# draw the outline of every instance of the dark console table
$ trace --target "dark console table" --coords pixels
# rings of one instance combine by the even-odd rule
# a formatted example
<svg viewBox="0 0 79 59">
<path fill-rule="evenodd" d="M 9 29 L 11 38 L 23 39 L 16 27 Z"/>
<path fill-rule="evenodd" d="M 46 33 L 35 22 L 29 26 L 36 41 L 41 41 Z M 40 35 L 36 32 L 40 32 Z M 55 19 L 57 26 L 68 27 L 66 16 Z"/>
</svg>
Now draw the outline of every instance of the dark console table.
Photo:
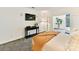
<svg viewBox="0 0 79 59">
<path fill-rule="evenodd" d="M 25 29 L 25 38 L 31 37 L 39 33 L 39 27 L 33 26 L 27 26 Z"/>
</svg>

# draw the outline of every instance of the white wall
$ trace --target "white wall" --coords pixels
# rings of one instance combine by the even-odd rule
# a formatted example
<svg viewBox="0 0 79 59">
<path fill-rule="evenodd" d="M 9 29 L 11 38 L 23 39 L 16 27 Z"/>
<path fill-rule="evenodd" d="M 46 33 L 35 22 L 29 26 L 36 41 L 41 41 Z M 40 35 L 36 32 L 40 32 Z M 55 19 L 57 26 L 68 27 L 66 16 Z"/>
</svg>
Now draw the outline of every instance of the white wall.
<svg viewBox="0 0 79 59">
<path fill-rule="evenodd" d="M 24 29 L 25 27 L 30 25 L 31 26 L 35 24 L 37 21 L 39 24 L 40 19 L 41 21 L 40 12 L 43 10 L 36 9 L 38 10 L 34 9 L 28 7 L 28 8 L 23 7 L 25 8 L 20 8 L 22 7 L 18 8 L 19 7 L 14 8 L 4 7 L 5 8 L 0 8 L 0 44 L 10 41 L 15 40 L 19 38 L 24 37 L 25 34 Z M 71 29 L 76 28 L 74 27 L 79 28 L 79 8 L 69 8 L 71 7 L 67 8 L 68 7 L 65 8 L 61 7 L 63 8 L 57 7 L 56 8 L 54 7 L 50 8 L 48 8 L 44 10 L 48 10 L 49 14 L 49 18 L 48 16 L 49 20 L 48 21 L 51 25 L 50 30 L 52 30 L 52 20 L 53 16 L 57 16 L 67 14 L 65 13 L 70 13 L 71 17 Z M 36 14 L 36 21 L 25 21 L 24 13 L 29 13 Z"/>
<path fill-rule="evenodd" d="M 36 14 L 37 16 L 37 11 L 33 9 L 29 8 L 17 8 L 19 7 L 15 8 L 10 8 L 12 7 L 8 8 L 10 7 L 6 7 L 4 8 L 0 8 L 0 44 L 10 41 L 18 39 L 24 37 L 25 34 L 24 29 L 25 27 L 31 25 L 35 25 L 33 24 L 37 21 L 28 21 L 30 22 L 26 21 L 25 22 L 25 17 L 24 13 L 29 13 Z"/>
<path fill-rule="evenodd" d="M 50 10 L 49 10 L 51 13 L 52 14 L 51 19 L 53 16 L 57 16 L 66 14 L 70 13 L 71 17 L 70 16 L 71 20 L 71 30 L 74 28 L 78 28 L 79 30 L 79 8 L 77 7 L 67 7 L 69 8 L 65 7 L 55 7 L 54 9 L 54 7 Z M 52 27 L 52 25 L 50 26 Z M 50 29 L 52 30 L 52 28 Z M 52 20 L 51 21 L 52 23 Z"/>
</svg>

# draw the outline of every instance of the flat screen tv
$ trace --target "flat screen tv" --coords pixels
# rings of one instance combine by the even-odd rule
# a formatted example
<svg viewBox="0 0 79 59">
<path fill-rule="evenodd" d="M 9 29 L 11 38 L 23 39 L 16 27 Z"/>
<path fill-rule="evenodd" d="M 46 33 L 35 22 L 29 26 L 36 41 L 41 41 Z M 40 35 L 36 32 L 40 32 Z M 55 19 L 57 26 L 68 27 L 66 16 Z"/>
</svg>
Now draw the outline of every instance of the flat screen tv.
<svg viewBox="0 0 79 59">
<path fill-rule="evenodd" d="M 36 15 L 27 13 L 25 13 L 25 20 L 27 21 L 31 21 L 36 20 Z"/>
</svg>

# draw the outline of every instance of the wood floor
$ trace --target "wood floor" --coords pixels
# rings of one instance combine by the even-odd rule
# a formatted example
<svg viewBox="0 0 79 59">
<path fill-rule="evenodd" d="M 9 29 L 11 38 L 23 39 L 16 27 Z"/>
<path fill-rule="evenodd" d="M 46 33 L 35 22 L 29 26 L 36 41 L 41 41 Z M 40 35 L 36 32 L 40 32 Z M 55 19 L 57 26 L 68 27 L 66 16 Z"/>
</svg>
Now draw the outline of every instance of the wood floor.
<svg viewBox="0 0 79 59">
<path fill-rule="evenodd" d="M 0 51 L 31 51 L 32 49 L 32 39 L 30 38 L 27 39 L 23 38 L 21 39 L 20 39 L 10 42 L 0 45 Z"/>
</svg>

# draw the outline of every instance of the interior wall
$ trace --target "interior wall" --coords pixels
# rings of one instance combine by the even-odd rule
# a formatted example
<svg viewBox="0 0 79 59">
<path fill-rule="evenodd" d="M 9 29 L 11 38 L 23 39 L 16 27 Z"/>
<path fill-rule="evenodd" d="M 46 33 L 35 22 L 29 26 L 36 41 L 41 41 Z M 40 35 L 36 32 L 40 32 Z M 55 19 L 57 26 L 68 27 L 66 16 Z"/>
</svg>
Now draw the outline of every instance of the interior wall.
<svg viewBox="0 0 79 59">
<path fill-rule="evenodd" d="M 0 44 L 10 41 L 18 39 L 24 37 L 25 34 L 24 29 L 27 25 L 28 26 L 35 25 L 33 24 L 37 22 L 37 20 L 36 18 L 36 21 L 25 21 L 25 14 L 23 13 L 27 13 L 36 14 L 37 15 L 37 11 L 33 9 L 29 8 L 25 8 L 21 7 L 23 8 L 19 7 L 21 8 L 18 7 L 14 8 L 16 7 L 13 8 L 9 7 L 11 8 L 7 7 L 3 7 L 5 8 L 0 8 Z M 37 18 L 37 16 L 35 17 Z"/>
<path fill-rule="evenodd" d="M 24 29 L 26 26 L 33 26 L 37 21 L 39 24 L 40 19 L 41 21 L 40 15 L 40 11 L 42 10 L 38 10 L 30 8 L 26 7 L 28 8 L 22 7 L 19 8 L 19 7 L 14 8 L 16 7 L 13 8 L 9 7 L 11 8 L 7 7 L 3 7 L 5 8 L 0 8 L 0 44 L 10 41 L 15 40 L 19 38 L 24 37 L 25 34 Z M 51 31 L 52 29 L 52 22 L 53 16 L 57 16 L 62 15 L 69 13 L 70 13 L 71 17 L 71 30 L 74 28 L 78 28 L 79 30 L 79 8 L 77 7 L 67 7 L 69 8 L 65 7 L 66 8 L 60 7 L 62 8 L 58 7 L 51 7 L 51 9 L 50 7 L 48 11 L 49 13 L 49 23 L 51 24 L 50 29 Z M 27 13 L 36 14 L 36 21 L 25 21 L 25 14 L 23 13 Z"/>
<path fill-rule="evenodd" d="M 79 30 L 79 8 L 77 7 L 53 7 L 52 10 L 48 10 L 50 11 L 52 15 L 51 18 L 54 16 L 57 16 L 66 14 L 70 13 L 71 26 L 71 30 L 75 29 L 73 28 L 78 28 Z M 52 29 L 52 24 L 51 25 L 51 31 Z M 50 21 L 52 22 L 52 20 Z"/>
</svg>

